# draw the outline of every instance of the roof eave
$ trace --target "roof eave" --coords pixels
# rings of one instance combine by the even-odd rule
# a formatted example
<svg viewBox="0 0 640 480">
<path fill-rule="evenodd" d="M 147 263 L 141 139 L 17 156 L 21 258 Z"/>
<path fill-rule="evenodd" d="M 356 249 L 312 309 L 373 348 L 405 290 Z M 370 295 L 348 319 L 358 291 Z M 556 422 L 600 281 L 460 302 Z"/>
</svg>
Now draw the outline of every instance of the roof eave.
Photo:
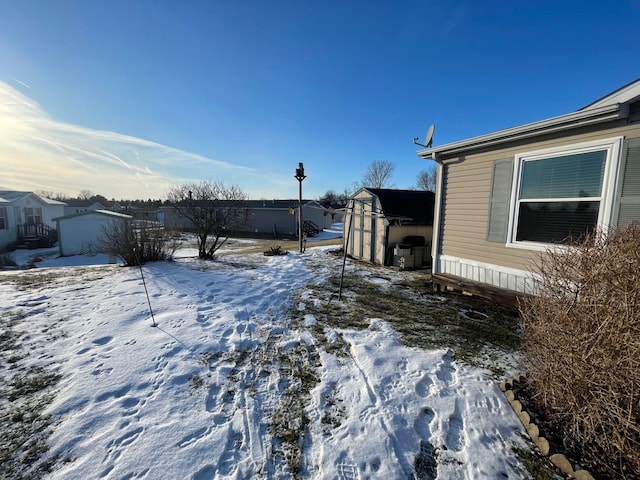
<svg viewBox="0 0 640 480">
<path fill-rule="evenodd" d="M 614 104 L 580 111 L 498 131 L 484 135 L 468 139 L 418 151 L 417 155 L 425 159 L 436 159 L 444 155 L 449 156 L 464 153 L 478 149 L 552 133 L 573 129 L 579 127 L 612 121 L 629 117 L 629 104 Z"/>
</svg>

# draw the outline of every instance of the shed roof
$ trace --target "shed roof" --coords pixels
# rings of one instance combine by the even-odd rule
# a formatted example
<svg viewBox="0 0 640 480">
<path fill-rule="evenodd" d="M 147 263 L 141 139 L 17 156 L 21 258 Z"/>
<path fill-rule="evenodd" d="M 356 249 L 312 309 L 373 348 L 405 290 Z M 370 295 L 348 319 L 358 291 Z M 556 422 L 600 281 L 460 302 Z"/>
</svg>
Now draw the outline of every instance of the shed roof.
<svg viewBox="0 0 640 480">
<path fill-rule="evenodd" d="M 120 213 L 107 210 L 91 210 L 82 212 L 56 217 L 51 220 L 55 221 L 64 220 L 77 217 L 92 215 L 104 216 L 116 219 L 132 219 L 132 216 Z"/>
<path fill-rule="evenodd" d="M 109 205 L 105 205 L 101 202 L 93 200 L 77 199 L 71 199 L 66 201 L 67 205 L 67 206 L 74 207 L 90 207 L 95 205 L 99 205 L 103 207 L 103 208 L 108 206 Z"/>
<path fill-rule="evenodd" d="M 381 189 L 373 188 L 363 188 L 378 198 L 382 209 L 382 212 L 386 218 L 402 220 L 421 225 L 433 225 L 433 219 L 435 196 L 434 192 L 429 191 L 413 190 Z"/>
</svg>

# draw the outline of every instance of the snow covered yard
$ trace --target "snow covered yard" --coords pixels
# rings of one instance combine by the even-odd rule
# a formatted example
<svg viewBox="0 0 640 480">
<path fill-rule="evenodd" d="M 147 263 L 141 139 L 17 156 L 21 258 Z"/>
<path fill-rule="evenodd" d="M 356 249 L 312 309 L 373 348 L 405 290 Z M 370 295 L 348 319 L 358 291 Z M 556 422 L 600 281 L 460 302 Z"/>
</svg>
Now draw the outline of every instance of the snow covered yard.
<svg viewBox="0 0 640 480">
<path fill-rule="evenodd" d="M 212 263 L 184 257 L 174 262 L 144 265 L 144 273 L 157 326 L 153 325 L 139 270 L 111 265 L 62 267 L 64 259 L 45 261 L 45 268 L 0 273 L 0 339 L 2 343 L 2 436 L 9 432 L 20 440 L 27 431 L 32 443 L 17 449 L 18 440 L 2 448 L 2 475 L 15 466 L 15 478 L 33 478 L 38 468 L 51 471 L 45 477 L 56 479 L 116 478 L 137 479 L 186 478 L 196 480 L 232 478 L 393 479 L 487 479 L 528 477 L 513 448 L 527 449 L 521 424 L 498 388 L 494 372 L 482 366 L 497 366 L 497 372 L 516 367 L 513 354 L 500 355 L 479 346 L 473 353 L 478 363 L 458 361 L 464 353 L 445 344 L 461 328 L 417 314 L 437 310 L 429 305 L 447 304 L 455 312 L 458 307 L 439 297 L 415 295 L 414 301 L 422 310 L 394 301 L 416 274 L 348 263 L 343 301 L 337 301 L 337 281 L 343 259 L 326 253 L 334 247 L 309 247 L 306 253 L 269 258 L 260 254 L 222 256 Z M 354 299 L 363 285 L 378 292 L 381 309 L 366 309 Z M 376 297 L 362 297 L 373 306 Z"/>
</svg>

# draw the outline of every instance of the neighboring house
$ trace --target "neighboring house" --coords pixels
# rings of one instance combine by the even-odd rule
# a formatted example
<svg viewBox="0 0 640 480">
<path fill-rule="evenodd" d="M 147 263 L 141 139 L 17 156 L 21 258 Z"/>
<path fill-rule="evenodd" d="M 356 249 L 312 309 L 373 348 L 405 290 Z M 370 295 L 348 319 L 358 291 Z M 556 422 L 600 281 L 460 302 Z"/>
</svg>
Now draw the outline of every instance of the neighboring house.
<svg viewBox="0 0 640 480">
<path fill-rule="evenodd" d="M 105 230 L 109 228 L 116 222 L 131 221 L 131 216 L 105 210 L 89 210 L 89 211 L 58 217 L 53 219 L 57 223 L 57 227 L 59 238 L 59 246 L 60 256 L 69 256 L 81 254 L 101 252 L 100 241 Z"/>
<path fill-rule="evenodd" d="M 298 235 L 298 200 L 257 200 L 255 201 L 247 201 L 248 215 L 247 222 L 241 230 L 245 233 L 270 234 L 276 237 L 280 235 Z M 303 222 L 310 222 L 320 231 L 331 226 L 332 222 L 332 216 L 329 210 L 314 200 L 302 200 L 302 216 Z"/>
<path fill-rule="evenodd" d="M 214 201 L 214 208 L 247 208 L 247 222 L 240 229 L 239 233 L 265 235 L 276 237 L 280 235 L 297 235 L 298 215 L 298 200 L 248 200 L 244 201 Z M 312 222 L 318 227 L 320 231 L 331 226 L 334 218 L 331 211 L 315 201 L 303 200 L 302 214 L 303 222 Z M 172 207 L 161 207 L 165 228 L 189 231 L 193 228 L 191 222 L 182 216 Z"/>
<path fill-rule="evenodd" d="M 136 219 L 141 220 L 152 222 L 158 222 L 163 223 L 163 211 L 158 208 L 134 208 L 121 212 L 132 216 Z"/>
<path fill-rule="evenodd" d="M 63 214 L 66 203 L 42 197 L 32 192 L 5 190 L 0 190 L 0 252 L 10 247 L 44 247 L 53 245 L 57 238 L 53 218 Z"/>
<path fill-rule="evenodd" d="M 164 217 L 164 210 L 160 205 L 136 204 L 133 201 L 123 205 L 114 202 L 108 210 L 132 216 L 135 219 L 153 222 L 158 222 L 163 223 Z"/>
<path fill-rule="evenodd" d="M 633 220 L 640 220 L 640 79 L 575 112 L 420 151 L 419 157 L 437 162 L 436 210 L 434 224 L 433 264 L 434 282 L 441 286 L 463 282 L 496 287 L 522 293 L 532 292 L 533 283 L 530 271 L 534 260 L 546 249 L 566 242 L 596 228 L 623 227 Z"/>
<path fill-rule="evenodd" d="M 101 210 L 105 210 L 108 208 L 100 202 L 90 200 L 74 199 L 66 200 L 66 204 L 64 208 L 64 216 L 89 211 Z"/>
<path fill-rule="evenodd" d="M 362 188 L 354 194 L 345 212 L 344 235 L 347 253 L 354 258 L 364 261 L 382 265 L 395 265 L 407 268 L 418 268 L 431 264 L 430 251 L 432 233 L 434 202 L 435 196 L 433 192 L 426 191 Z"/>
</svg>

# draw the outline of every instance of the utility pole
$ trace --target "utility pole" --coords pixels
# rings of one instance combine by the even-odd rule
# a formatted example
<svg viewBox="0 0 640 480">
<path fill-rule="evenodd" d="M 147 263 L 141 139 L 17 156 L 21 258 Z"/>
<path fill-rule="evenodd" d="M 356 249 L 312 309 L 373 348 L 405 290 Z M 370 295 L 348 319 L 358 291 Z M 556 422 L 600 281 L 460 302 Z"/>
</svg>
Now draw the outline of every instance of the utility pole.
<svg viewBox="0 0 640 480">
<path fill-rule="evenodd" d="M 294 178 L 298 179 L 299 185 L 299 193 L 298 216 L 298 227 L 299 247 L 300 253 L 303 253 L 303 230 L 302 207 L 302 182 L 306 177 L 304 174 L 304 169 L 303 164 L 304 163 L 300 162 L 297 169 Z"/>
</svg>

